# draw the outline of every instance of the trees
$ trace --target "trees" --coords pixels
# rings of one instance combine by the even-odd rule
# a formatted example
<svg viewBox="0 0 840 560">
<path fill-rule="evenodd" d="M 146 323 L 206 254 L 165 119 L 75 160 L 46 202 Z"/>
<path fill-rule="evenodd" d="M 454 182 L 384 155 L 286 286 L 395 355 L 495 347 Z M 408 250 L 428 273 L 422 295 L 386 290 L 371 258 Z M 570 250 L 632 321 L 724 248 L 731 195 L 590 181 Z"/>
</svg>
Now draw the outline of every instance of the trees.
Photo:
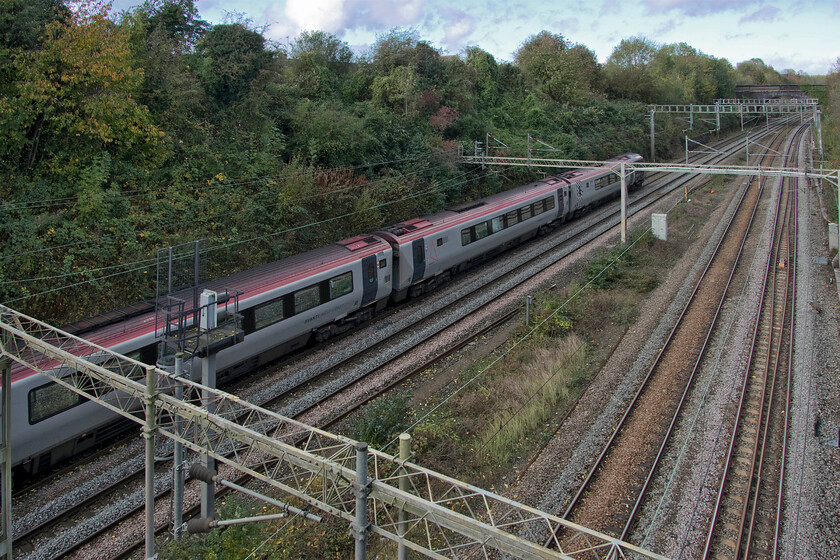
<svg viewBox="0 0 840 560">
<path fill-rule="evenodd" d="M 268 63 L 272 58 L 272 54 L 265 50 L 265 40 L 261 34 L 247 28 L 241 23 L 214 25 L 198 43 L 196 48 L 199 67 L 198 73 L 208 94 L 222 105 L 226 105 L 243 97 L 247 92 L 251 82 Z"/>
<path fill-rule="evenodd" d="M 655 85 L 650 70 L 650 66 L 653 61 L 658 49 L 657 45 L 652 41 L 643 37 L 635 37 L 628 39 L 624 39 L 615 48 L 605 64 L 604 72 L 607 92 L 612 98 L 621 98 L 650 103 L 655 99 Z"/>
<path fill-rule="evenodd" d="M 515 60 L 528 83 L 539 88 L 554 101 L 565 103 L 582 103 L 598 84 L 600 70 L 593 52 L 581 45 L 572 46 L 562 35 L 543 31 L 538 34 L 529 37 L 516 53 Z"/>
<path fill-rule="evenodd" d="M 141 168 L 157 165 L 166 152 L 160 141 L 162 134 L 152 123 L 148 110 L 133 98 L 141 82 L 141 72 L 133 68 L 128 34 L 108 19 L 106 8 L 94 4 L 83 6 L 67 20 L 55 19 L 46 24 L 40 49 L 16 49 L 11 62 L 15 80 L 8 87 L 8 94 L 0 100 L 0 149 L 6 173 L 15 172 L 60 179 L 65 189 L 96 158 L 107 152 L 112 158 Z"/>
</svg>

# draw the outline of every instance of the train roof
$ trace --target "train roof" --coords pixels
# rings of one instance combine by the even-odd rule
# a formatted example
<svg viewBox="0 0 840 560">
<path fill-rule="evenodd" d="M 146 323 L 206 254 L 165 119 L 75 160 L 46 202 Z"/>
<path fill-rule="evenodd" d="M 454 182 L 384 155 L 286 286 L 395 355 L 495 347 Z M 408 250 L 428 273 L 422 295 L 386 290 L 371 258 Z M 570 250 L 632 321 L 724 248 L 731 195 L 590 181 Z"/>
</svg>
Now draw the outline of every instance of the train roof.
<svg viewBox="0 0 840 560">
<path fill-rule="evenodd" d="M 322 272 L 360 260 L 366 257 L 391 249 L 390 243 L 375 235 L 361 235 L 303 253 L 210 281 L 200 286 L 200 290 L 207 289 L 222 292 L 226 289 L 241 291 L 240 303 L 247 299 Z M 154 302 L 144 302 L 73 323 L 67 326 L 67 332 L 104 347 L 112 347 L 132 339 L 153 334 L 156 326 Z M 13 368 L 12 377 L 13 382 L 33 374 L 28 368 Z M 173 294 L 175 298 L 192 300 L 193 289 L 189 289 Z"/>
<path fill-rule="evenodd" d="M 452 207 L 440 212 L 402 222 L 382 229 L 378 233 L 402 245 L 460 224 L 485 216 L 489 216 L 543 194 L 548 194 L 570 182 L 575 182 L 604 173 L 606 167 L 616 167 L 608 165 L 604 167 L 581 169 L 550 177 L 500 193 Z M 641 155 L 629 153 L 618 156 L 607 161 L 619 164 L 623 161 L 632 162 L 641 160 Z"/>
</svg>

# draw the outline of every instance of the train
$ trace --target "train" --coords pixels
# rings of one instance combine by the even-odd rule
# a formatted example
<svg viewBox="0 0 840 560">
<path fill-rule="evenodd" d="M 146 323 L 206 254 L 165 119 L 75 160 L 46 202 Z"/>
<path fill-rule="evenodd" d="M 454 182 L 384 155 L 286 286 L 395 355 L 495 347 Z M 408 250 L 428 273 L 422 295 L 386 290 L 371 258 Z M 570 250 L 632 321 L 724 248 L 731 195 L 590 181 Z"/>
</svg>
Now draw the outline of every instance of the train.
<svg viewBox="0 0 840 560">
<path fill-rule="evenodd" d="M 234 287 L 238 295 L 236 315 L 240 333 L 239 344 L 220 348 L 215 355 L 219 384 L 312 343 L 320 343 L 366 322 L 382 310 L 435 289 L 458 274 L 588 211 L 593 207 L 618 196 L 620 189 L 619 166 L 643 161 L 639 154 L 627 153 L 605 161 L 603 166 L 569 171 L 422 217 L 416 218 L 209 282 L 202 288 L 222 294 Z M 12 369 L 11 443 L 12 466 L 24 476 L 38 473 L 109 439 L 119 427 L 115 413 L 17 364 Z M 171 364 L 173 349 L 162 340 L 161 319 L 153 301 L 120 309 L 68 325 L 63 330 L 110 350 L 148 364 Z M 643 184 L 643 171 L 629 171 L 625 176 L 628 190 Z M 219 317 L 229 314 L 227 304 L 219 306 Z M 200 378 L 199 368 L 193 368 L 187 375 Z"/>
</svg>

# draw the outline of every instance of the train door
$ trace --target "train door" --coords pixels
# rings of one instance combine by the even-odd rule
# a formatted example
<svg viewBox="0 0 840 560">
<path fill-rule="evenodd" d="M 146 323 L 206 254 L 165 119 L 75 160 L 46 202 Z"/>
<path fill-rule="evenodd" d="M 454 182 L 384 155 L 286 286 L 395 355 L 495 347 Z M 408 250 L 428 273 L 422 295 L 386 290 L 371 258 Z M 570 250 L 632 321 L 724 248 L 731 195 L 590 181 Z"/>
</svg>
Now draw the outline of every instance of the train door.
<svg viewBox="0 0 840 560">
<path fill-rule="evenodd" d="M 361 305 L 364 306 L 375 301 L 378 289 L 377 263 L 377 259 L 376 255 L 370 255 L 362 259 L 362 272 L 363 296 Z"/>
<path fill-rule="evenodd" d="M 426 265 L 425 244 L 424 239 L 418 239 L 413 241 L 412 246 L 413 272 L 412 283 L 418 282 L 424 278 Z"/>
</svg>

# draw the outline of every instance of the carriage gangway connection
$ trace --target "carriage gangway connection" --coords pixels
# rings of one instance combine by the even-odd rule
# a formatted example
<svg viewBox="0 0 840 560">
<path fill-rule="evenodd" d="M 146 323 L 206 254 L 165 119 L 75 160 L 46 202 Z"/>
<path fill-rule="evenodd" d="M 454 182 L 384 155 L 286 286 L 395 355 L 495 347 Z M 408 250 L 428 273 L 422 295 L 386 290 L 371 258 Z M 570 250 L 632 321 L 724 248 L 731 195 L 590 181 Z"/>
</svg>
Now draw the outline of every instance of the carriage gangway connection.
<svg viewBox="0 0 840 560">
<path fill-rule="evenodd" d="M 143 426 L 146 443 L 146 558 L 154 557 L 154 501 L 151 490 L 154 474 L 154 435 L 159 434 L 196 452 L 207 455 L 295 497 L 310 506 L 348 521 L 356 541 L 356 559 L 364 558 L 366 534 L 374 533 L 431 558 L 489 557 L 499 552 L 515 558 L 538 560 L 580 557 L 609 559 L 632 557 L 661 559 L 665 557 L 385 453 L 367 449 L 367 445 L 301 423 L 259 407 L 220 390 L 208 387 L 102 348 L 0 304 L 0 363 L 5 383 L 10 376 L 9 358 Z M 551 541 L 552 549 L 544 546 L 547 537 L 561 533 L 572 537 Z M 215 413 L 200 405 L 209 399 L 215 407 Z M 11 517 L 10 505 L 3 503 L 5 517 Z M 177 388 L 185 394 L 183 401 L 174 397 Z"/>
<path fill-rule="evenodd" d="M 715 165 L 663 163 L 647 163 L 643 162 L 629 163 L 622 162 L 620 166 L 616 165 L 614 171 L 621 179 L 621 242 L 626 243 L 626 175 L 632 171 L 720 175 L 780 177 L 796 177 L 805 181 L 821 179 L 829 182 L 838 189 L 838 224 L 840 224 L 840 169 L 811 169 L 776 167 L 749 165 Z M 486 155 L 464 156 L 460 157 L 462 163 L 482 165 L 516 166 L 573 169 L 601 167 L 606 163 L 602 161 L 532 157 L 510 157 Z"/>
</svg>

